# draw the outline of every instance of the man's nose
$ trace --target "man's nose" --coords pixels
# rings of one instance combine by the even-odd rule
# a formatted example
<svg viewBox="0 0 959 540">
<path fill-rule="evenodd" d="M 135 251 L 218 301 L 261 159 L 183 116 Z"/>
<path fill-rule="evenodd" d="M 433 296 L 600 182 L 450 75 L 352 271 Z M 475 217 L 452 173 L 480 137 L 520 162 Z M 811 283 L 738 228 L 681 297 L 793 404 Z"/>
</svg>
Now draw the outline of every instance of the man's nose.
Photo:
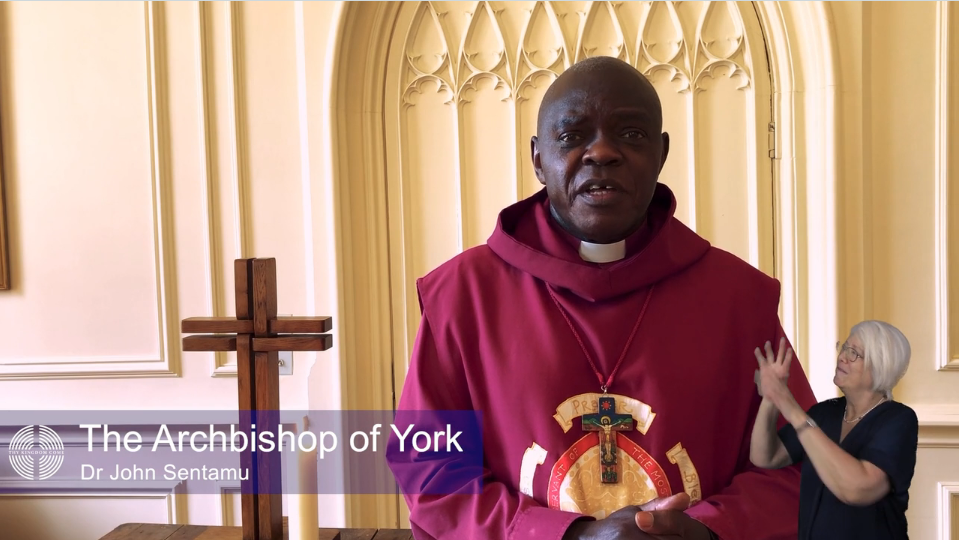
<svg viewBox="0 0 959 540">
<path fill-rule="evenodd" d="M 595 138 L 588 147 L 583 157 L 584 164 L 590 165 L 603 166 L 615 165 L 620 163 L 622 159 L 622 154 L 612 138 L 604 134 L 600 133 Z"/>
</svg>

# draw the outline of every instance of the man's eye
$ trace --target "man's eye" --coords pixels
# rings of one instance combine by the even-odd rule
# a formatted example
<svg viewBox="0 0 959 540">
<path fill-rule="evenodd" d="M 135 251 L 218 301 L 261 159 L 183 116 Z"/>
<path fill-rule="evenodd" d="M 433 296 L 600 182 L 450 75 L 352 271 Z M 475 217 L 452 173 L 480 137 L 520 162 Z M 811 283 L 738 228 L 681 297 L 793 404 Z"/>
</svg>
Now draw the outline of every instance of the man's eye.
<svg viewBox="0 0 959 540">
<path fill-rule="evenodd" d="M 643 132 L 639 130 L 629 130 L 624 133 L 625 137 L 632 138 L 642 138 L 645 136 Z"/>
<path fill-rule="evenodd" d="M 559 141 L 564 142 L 573 142 L 579 139 L 578 135 L 570 133 L 566 133 L 561 135 L 560 134 Z"/>
</svg>

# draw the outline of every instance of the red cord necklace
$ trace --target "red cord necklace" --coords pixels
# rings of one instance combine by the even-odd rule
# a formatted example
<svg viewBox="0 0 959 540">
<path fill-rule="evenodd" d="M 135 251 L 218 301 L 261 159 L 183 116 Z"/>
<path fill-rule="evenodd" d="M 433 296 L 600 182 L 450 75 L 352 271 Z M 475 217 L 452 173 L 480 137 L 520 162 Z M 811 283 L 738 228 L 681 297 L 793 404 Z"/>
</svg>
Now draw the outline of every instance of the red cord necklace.
<svg viewBox="0 0 959 540">
<path fill-rule="evenodd" d="M 653 290 L 655 286 L 650 287 L 639 315 L 621 354 L 608 378 L 604 379 L 596 363 L 591 356 L 582 339 L 569 317 L 566 311 L 559 302 L 554 292 L 547 283 L 546 288 L 558 309 L 572 332 L 599 381 L 602 390 L 605 395 L 608 391 L 608 388 L 612 385 L 615 375 L 622 364 L 633 340 L 646 312 Z"/>
<path fill-rule="evenodd" d="M 608 378 L 604 379 L 597 364 L 593 359 L 567 313 L 547 283 L 547 290 L 571 330 L 599 381 L 603 394 L 597 401 L 597 413 L 582 414 L 582 430 L 588 432 L 596 432 L 599 437 L 601 482 L 605 484 L 613 484 L 618 482 L 618 452 L 616 440 L 617 432 L 633 430 L 633 417 L 629 414 L 618 414 L 614 397 L 608 396 L 608 391 L 618 370 L 622 364 L 646 312 L 654 287 L 650 287 L 639 315 L 621 354 Z"/>
</svg>

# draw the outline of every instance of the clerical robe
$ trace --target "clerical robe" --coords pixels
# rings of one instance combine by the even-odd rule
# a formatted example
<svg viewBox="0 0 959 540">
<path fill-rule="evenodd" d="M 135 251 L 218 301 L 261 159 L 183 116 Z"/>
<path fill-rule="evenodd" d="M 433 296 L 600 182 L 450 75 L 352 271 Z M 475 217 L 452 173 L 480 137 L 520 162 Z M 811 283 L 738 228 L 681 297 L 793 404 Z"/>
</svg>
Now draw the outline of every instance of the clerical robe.
<svg viewBox="0 0 959 540">
<path fill-rule="evenodd" d="M 723 540 L 795 539 L 797 531 L 799 472 L 795 466 L 777 470 L 759 470 L 749 463 L 750 434 L 760 401 L 754 384 L 755 348 L 770 340 L 776 347 L 784 333 L 778 317 L 779 283 L 731 254 L 709 244 L 674 217 L 675 197 L 665 185 L 659 184 L 643 227 L 627 239 L 624 259 L 602 265 L 582 260 L 578 242 L 551 219 L 545 190 L 503 210 L 488 243 L 463 252 L 417 281 L 422 319 L 398 410 L 474 410 L 482 412 L 483 471 L 457 494 L 423 494 L 453 464 L 407 453 L 392 454 L 389 459 L 394 471 L 419 467 L 421 485 L 404 487 L 414 534 L 418 540 L 559 540 L 574 519 L 601 519 L 620 508 L 686 491 L 694 502 L 686 514 L 704 523 Z M 600 482 L 600 431 L 584 431 L 582 415 L 596 413 L 603 384 L 620 358 L 644 309 L 621 365 L 606 392 L 615 399 L 616 413 L 633 416 L 633 430 L 616 432 L 617 483 Z M 799 362 L 793 361 L 789 385 L 803 409 L 816 402 Z"/>
</svg>

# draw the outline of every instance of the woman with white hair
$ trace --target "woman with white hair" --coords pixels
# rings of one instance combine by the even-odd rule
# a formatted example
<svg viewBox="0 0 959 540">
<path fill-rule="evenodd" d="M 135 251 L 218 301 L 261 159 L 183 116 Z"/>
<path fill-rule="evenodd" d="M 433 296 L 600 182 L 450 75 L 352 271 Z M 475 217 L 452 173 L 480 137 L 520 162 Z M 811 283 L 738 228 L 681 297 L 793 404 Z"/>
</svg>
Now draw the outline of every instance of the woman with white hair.
<svg viewBox="0 0 959 540">
<path fill-rule="evenodd" d="M 771 344 L 765 343 L 765 355 L 757 346 L 755 353 L 759 366 L 756 383 L 762 400 L 751 437 L 750 461 L 759 468 L 779 468 L 801 462 L 799 522 L 799 540 L 908 539 L 906 515 L 908 492 L 915 468 L 918 437 L 918 418 L 911 408 L 892 399 L 892 390 L 907 370 L 911 352 L 909 342 L 898 329 L 882 321 L 864 321 L 854 326 L 845 342 L 837 345 L 838 356 L 834 382 L 845 396 L 820 402 L 806 411 L 799 406 L 786 385 L 793 350 L 784 350 L 785 340 L 781 340 L 778 354 L 774 355 Z M 777 431 L 777 423 L 780 412 L 786 424 Z"/>
</svg>

